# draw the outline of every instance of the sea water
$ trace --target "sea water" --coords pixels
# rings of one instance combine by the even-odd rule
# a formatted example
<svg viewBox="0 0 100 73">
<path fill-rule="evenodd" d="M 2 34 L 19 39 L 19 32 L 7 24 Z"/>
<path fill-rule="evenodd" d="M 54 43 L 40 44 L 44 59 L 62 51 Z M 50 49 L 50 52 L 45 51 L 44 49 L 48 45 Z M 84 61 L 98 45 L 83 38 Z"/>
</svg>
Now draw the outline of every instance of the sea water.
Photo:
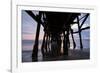
<svg viewBox="0 0 100 73">
<path fill-rule="evenodd" d="M 32 56 L 32 51 L 34 44 L 35 41 L 33 40 L 22 40 L 22 62 L 32 62 L 31 56 L 32 58 L 31 54 Z M 88 39 L 82 39 L 83 47 L 83 51 L 88 52 L 90 51 L 90 40 Z M 41 61 L 42 59 L 42 55 L 41 50 L 42 40 L 40 40 L 39 43 L 39 47 L 38 56 L 38 60 Z M 76 44 L 76 48 L 74 49 L 80 49 L 80 43 L 79 39 L 75 39 Z M 73 45 L 71 40 L 70 42 L 71 46 L 71 49 L 73 49 Z"/>
</svg>

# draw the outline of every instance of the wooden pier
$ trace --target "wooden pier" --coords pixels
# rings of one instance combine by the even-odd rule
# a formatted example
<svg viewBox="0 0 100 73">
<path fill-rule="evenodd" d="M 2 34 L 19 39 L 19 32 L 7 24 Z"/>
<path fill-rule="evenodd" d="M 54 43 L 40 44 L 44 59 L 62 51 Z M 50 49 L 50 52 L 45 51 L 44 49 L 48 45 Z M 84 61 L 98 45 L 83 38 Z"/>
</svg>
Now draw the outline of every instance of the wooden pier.
<svg viewBox="0 0 100 73">
<path fill-rule="evenodd" d="M 53 12 L 39 11 L 38 15 L 34 15 L 34 13 L 32 11 L 28 10 L 24 11 L 30 16 L 37 22 L 37 26 L 35 40 L 35 44 L 33 45 L 32 58 L 33 63 L 34 61 L 38 61 L 38 52 L 39 46 L 38 48 L 39 44 L 39 38 L 41 26 L 43 26 L 44 32 L 43 40 L 41 48 L 42 55 L 45 61 L 46 58 L 52 59 L 58 57 L 68 57 L 69 54 L 70 42 L 69 36 L 70 34 L 73 41 L 73 49 L 75 49 L 75 48 L 77 44 L 76 45 L 75 40 L 73 34 L 77 34 L 78 32 L 79 36 L 80 46 L 80 50 L 83 50 L 84 47 L 82 43 L 82 37 L 81 33 L 82 31 L 90 28 L 90 26 L 83 28 L 82 27 L 87 19 L 89 15 L 89 13 L 85 13 L 85 15 L 80 18 L 79 15 L 80 17 L 81 13 L 77 13 L 65 12 Z M 75 24 L 77 24 L 78 28 L 77 27 L 78 31 L 73 31 L 72 26 Z M 63 53 L 61 53 L 61 48 L 63 48 Z M 80 22 L 81 20 L 81 24 Z M 63 47 L 62 45 L 63 43 Z"/>
</svg>

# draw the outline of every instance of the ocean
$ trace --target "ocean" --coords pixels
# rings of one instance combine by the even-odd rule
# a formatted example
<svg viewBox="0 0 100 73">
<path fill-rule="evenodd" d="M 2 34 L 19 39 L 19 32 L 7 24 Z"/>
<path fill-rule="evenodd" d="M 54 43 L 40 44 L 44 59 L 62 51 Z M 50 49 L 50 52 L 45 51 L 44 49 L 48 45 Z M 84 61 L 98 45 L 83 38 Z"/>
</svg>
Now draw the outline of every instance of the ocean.
<svg viewBox="0 0 100 73">
<path fill-rule="evenodd" d="M 32 55 L 32 51 L 34 43 L 34 40 L 22 40 L 22 62 L 32 62 L 31 55 Z M 83 46 L 83 50 L 85 54 L 83 55 L 86 55 L 86 58 L 89 57 L 90 49 L 90 39 L 82 39 Z M 39 46 L 38 57 L 38 61 L 42 61 L 42 57 L 41 48 L 42 40 L 39 40 Z M 75 39 L 76 44 L 76 48 L 74 49 L 79 50 L 80 48 L 80 44 L 79 39 Z M 73 47 L 72 42 L 73 41 L 69 41 L 71 42 L 70 47 L 71 45 L 70 49 L 72 50 Z M 76 52 L 76 51 L 75 50 L 75 52 Z M 75 53 L 75 55 L 76 55 L 76 54 Z"/>
</svg>

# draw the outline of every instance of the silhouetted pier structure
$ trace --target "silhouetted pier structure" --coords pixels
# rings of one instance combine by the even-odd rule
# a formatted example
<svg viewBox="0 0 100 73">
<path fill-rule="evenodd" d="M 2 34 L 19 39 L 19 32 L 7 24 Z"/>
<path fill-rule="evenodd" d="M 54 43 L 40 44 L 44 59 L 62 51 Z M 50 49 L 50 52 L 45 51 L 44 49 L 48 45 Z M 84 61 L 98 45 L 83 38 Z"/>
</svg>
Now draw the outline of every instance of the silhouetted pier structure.
<svg viewBox="0 0 100 73">
<path fill-rule="evenodd" d="M 74 50 L 77 44 L 75 42 L 73 34 L 79 33 L 77 34 L 79 34 L 80 46 L 81 51 L 83 48 L 82 40 L 81 31 L 87 29 L 91 28 L 89 26 L 84 28 L 82 28 L 82 27 L 87 19 L 89 15 L 89 13 L 87 13 L 83 16 L 80 18 L 78 17 L 82 14 L 81 13 L 77 13 L 65 12 L 53 12 L 39 11 L 38 15 L 34 15 L 34 13 L 32 11 L 28 10 L 26 10 L 26 13 L 28 13 L 28 15 L 32 17 L 37 23 L 36 35 L 35 39 L 35 43 L 33 47 L 32 57 L 32 61 L 37 61 L 38 55 L 39 38 L 40 30 L 40 26 L 43 26 L 44 30 L 43 42 L 42 43 L 41 49 L 43 58 L 47 58 L 45 57 L 51 58 L 59 56 L 66 56 L 70 55 L 68 53 L 68 51 L 70 47 L 70 41 L 69 36 L 71 33 L 71 37 L 73 41 L 73 48 Z M 73 31 L 72 26 L 75 24 L 77 24 L 78 27 L 78 31 L 73 32 L 75 31 Z M 61 48 L 63 48 L 63 53 L 61 53 Z M 62 45 L 63 42 L 63 47 Z M 80 22 L 81 20 L 81 24 Z M 62 39 L 63 37 L 63 41 Z"/>
</svg>

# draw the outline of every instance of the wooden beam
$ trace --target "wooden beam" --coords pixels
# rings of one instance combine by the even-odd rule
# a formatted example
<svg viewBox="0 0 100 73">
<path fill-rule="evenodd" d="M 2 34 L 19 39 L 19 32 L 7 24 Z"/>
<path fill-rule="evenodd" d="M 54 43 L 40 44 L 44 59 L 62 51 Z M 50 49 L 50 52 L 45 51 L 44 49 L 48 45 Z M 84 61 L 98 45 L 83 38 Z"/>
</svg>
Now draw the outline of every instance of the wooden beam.
<svg viewBox="0 0 100 73">
<path fill-rule="evenodd" d="M 37 22 L 38 22 L 38 16 L 35 16 L 33 12 L 29 10 L 25 10 L 25 12 Z M 44 28 L 45 23 L 43 23 L 40 19 L 40 23 Z M 41 14 L 42 16 L 42 11 Z"/>
<path fill-rule="evenodd" d="M 25 10 L 26 13 L 30 16 L 37 22 L 38 22 L 37 18 L 33 13 L 33 12 L 29 10 Z"/>
<path fill-rule="evenodd" d="M 86 15 L 84 19 L 79 27 L 80 29 L 82 27 L 89 15 L 90 14 L 86 14 Z"/>
<path fill-rule="evenodd" d="M 80 29 L 80 31 L 88 29 L 90 29 L 90 26 L 83 28 Z M 74 33 L 72 34 L 79 33 L 79 31 L 74 31 L 76 32 L 72 32 Z"/>
</svg>

